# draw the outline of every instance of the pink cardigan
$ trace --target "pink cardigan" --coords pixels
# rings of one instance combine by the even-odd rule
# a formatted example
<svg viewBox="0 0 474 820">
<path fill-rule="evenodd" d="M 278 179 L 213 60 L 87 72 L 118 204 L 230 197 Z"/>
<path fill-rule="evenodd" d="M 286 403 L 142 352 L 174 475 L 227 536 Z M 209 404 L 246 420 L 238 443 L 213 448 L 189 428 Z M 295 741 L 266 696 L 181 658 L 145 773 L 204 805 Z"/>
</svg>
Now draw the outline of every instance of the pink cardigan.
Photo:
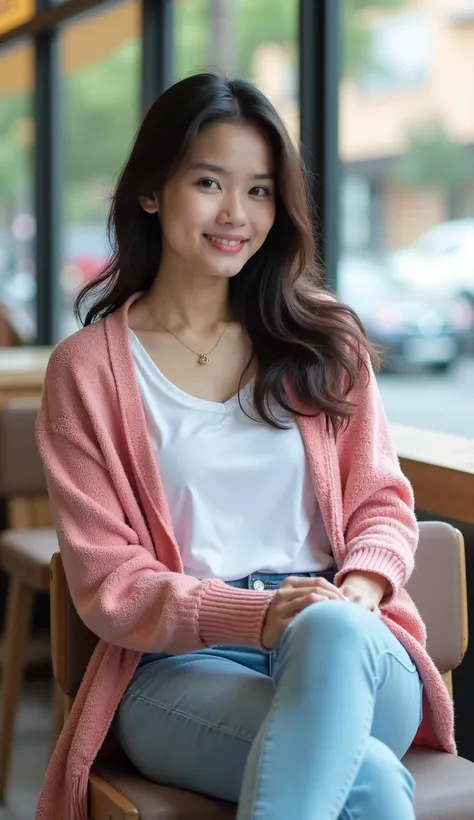
<svg viewBox="0 0 474 820">
<path fill-rule="evenodd" d="M 53 754 L 35 820 L 87 820 L 87 787 L 90 768 L 103 743 L 116 710 L 143 652 L 163 651 L 182 653 L 217 644 L 235 644 L 261 648 L 262 625 L 273 593 L 236 589 L 218 580 L 203 581 L 184 575 L 159 472 L 150 446 L 128 338 L 128 309 L 138 294 L 122 308 L 100 322 L 78 332 L 57 346 L 49 362 L 37 430 L 38 444 L 44 462 L 65 571 L 76 608 L 86 625 L 101 638 L 93 655 L 68 720 Z M 425 716 L 417 740 L 454 753 L 452 703 L 441 677 L 425 650 L 425 629 L 416 608 L 403 587 L 412 570 L 417 533 L 411 488 L 399 466 L 374 376 L 367 387 L 360 387 L 357 412 L 337 441 L 327 435 L 323 417 L 298 420 L 325 525 L 333 546 L 339 581 L 351 570 L 377 571 L 389 580 L 389 593 L 383 607 L 383 620 L 408 650 L 418 666 L 425 685 Z"/>
</svg>

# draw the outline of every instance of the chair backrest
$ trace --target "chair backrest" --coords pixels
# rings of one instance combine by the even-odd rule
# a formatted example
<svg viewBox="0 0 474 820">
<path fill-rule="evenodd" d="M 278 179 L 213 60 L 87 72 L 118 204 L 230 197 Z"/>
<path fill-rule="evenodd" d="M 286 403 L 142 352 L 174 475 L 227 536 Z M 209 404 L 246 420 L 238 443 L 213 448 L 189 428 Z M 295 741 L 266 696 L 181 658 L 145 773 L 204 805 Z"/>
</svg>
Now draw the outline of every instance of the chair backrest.
<svg viewBox="0 0 474 820">
<path fill-rule="evenodd" d="M 464 541 L 462 534 L 450 524 L 439 522 L 425 522 L 419 524 L 420 539 L 415 559 L 415 569 L 406 586 L 407 590 L 415 602 L 427 628 L 427 648 L 438 669 L 443 673 L 452 671 L 460 664 L 467 649 L 468 633 L 467 592 Z"/>
<path fill-rule="evenodd" d="M 467 648 L 467 606 L 463 536 L 452 526 L 439 522 L 429 522 L 419 524 L 420 539 L 415 570 L 407 586 L 427 626 L 429 652 L 441 672 L 448 672 L 458 666 Z M 54 674 L 64 693 L 72 699 L 77 692 L 98 639 L 81 621 L 72 603 L 69 593 L 60 554 L 56 552 L 51 563 L 51 602 L 52 614 L 51 621 L 53 664 Z"/>
<path fill-rule="evenodd" d="M 36 420 L 40 405 L 40 397 L 11 399 L 0 407 L 0 496 L 8 501 L 8 526 L 15 529 L 50 526 L 51 520 L 44 469 L 36 444 L 35 430 Z"/>
</svg>

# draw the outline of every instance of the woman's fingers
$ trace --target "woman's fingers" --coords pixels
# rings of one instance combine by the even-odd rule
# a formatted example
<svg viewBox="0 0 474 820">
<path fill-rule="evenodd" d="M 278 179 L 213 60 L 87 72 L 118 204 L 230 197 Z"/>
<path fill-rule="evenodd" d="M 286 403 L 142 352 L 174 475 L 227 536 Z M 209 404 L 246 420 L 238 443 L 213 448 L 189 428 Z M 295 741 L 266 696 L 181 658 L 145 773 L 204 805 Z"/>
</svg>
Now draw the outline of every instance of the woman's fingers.
<svg viewBox="0 0 474 820">
<path fill-rule="evenodd" d="M 297 614 L 310 605 L 324 601 L 331 600 L 323 593 L 320 594 L 313 591 L 309 591 L 291 598 L 284 603 L 282 603 L 279 609 L 279 616 L 282 620 L 291 619 Z"/>
<path fill-rule="evenodd" d="M 292 576 L 288 576 L 282 584 L 282 588 L 290 587 L 294 589 L 299 589 L 307 587 L 326 592 L 331 593 L 331 596 L 342 600 L 346 600 L 344 593 L 337 587 L 326 579 L 321 577 L 312 578 Z"/>
<path fill-rule="evenodd" d="M 296 579 L 303 582 L 294 586 L 286 582 L 276 591 L 266 614 L 262 630 L 262 644 L 268 650 L 274 649 L 278 644 L 284 630 L 297 614 L 310 605 L 324 601 L 333 600 L 340 600 L 344 598 L 338 589 L 328 582 L 324 585 L 316 583 L 317 579 Z"/>
<path fill-rule="evenodd" d="M 333 587 L 322 587 L 315 585 L 294 588 L 291 587 L 280 590 L 281 597 L 287 600 L 292 600 L 298 597 L 302 597 L 305 595 L 313 594 L 329 599 L 341 600 L 343 597 L 337 588 Z"/>
</svg>

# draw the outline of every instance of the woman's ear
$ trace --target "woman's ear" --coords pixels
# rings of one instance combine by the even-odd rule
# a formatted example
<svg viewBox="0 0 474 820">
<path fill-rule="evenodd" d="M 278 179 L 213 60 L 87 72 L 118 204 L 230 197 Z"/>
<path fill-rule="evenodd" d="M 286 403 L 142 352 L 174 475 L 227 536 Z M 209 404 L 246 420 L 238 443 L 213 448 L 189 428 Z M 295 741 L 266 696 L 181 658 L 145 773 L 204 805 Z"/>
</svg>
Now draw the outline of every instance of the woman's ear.
<svg viewBox="0 0 474 820">
<path fill-rule="evenodd" d="M 159 214 L 159 204 L 157 195 L 155 194 L 149 196 L 139 196 L 139 202 L 141 206 L 147 213 L 152 214 L 156 213 Z"/>
</svg>

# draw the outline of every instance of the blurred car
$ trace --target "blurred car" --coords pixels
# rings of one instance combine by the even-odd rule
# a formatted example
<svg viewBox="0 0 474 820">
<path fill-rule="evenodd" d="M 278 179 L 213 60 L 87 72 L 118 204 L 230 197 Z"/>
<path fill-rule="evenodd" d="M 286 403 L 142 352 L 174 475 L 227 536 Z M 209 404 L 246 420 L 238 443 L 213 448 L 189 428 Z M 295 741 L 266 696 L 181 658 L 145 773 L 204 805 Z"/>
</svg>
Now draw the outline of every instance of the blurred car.
<svg viewBox="0 0 474 820">
<path fill-rule="evenodd" d="M 388 261 L 392 275 L 424 293 L 431 293 L 446 298 L 465 298 L 474 311 L 474 219 L 465 218 L 443 222 L 426 231 L 412 244 L 395 252 L 389 256 Z"/>
<path fill-rule="evenodd" d="M 354 309 L 363 322 L 369 337 L 379 348 L 385 370 L 396 371 L 406 371 L 423 369 L 447 371 L 457 362 L 463 350 L 466 338 L 473 330 L 471 312 L 462 301 L 423 296 L 409 285 L 394 279 L 383 265 L 347 258 L 341 260 L 338 273 L 338 298 Z"/>
<path fill-rule="evenodd" d="M 62 253 L 63 263 L 61 269 L 61 284 L 65 294 L 75 296 L 77 290 L 87 281 L 96 277 L 102 270 L 109 251 L 105 227 L 98 225 L 73 225 L 68 227 L 64 234 Z"/>
</svg>

